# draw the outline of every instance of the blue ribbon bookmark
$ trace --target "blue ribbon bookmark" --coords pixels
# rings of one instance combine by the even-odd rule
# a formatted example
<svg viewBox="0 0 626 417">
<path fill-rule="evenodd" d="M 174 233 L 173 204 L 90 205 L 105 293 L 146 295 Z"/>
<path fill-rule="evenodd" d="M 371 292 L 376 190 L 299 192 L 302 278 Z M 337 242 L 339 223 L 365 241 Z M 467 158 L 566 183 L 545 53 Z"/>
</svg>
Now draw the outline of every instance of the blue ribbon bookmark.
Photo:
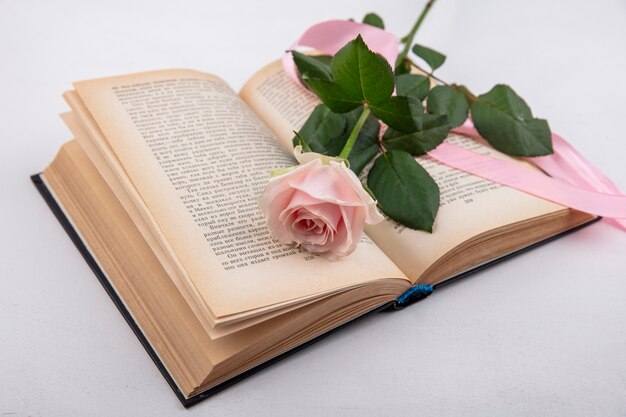
<svg viewBox="0 0 626 417">
<path fill-rule="evenodd" d="M 433 285 L 417 284 L 410 288 L 401 295 L 396 299 L 396 308 L 400 308 L 412 303 L 423 299 L 427 297 L 433 293 L 434 289 Z"/>
</svg>

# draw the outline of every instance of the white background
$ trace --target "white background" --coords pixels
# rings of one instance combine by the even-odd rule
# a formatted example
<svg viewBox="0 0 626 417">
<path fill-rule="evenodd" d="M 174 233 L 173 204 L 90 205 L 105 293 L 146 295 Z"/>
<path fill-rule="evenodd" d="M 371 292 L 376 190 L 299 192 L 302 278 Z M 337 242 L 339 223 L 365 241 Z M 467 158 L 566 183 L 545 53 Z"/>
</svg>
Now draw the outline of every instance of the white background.
<svg viewBox="0 0 626 417">
<path fill-rule="evenodd" d="M 407 32 L 424 1 L 356 1 L 314 0 L 308 8 L 305 2 L 183 1 L 39 1 L 0 0 L 0 416 L 194 415 L 304 415 L 613 416 L 626 416 L 626 234 L 600 223 L 468 278 L 401 312 L 376 315 L 358 323 L 185 411 L 27 177 L 43 169 L 63 142 L 71 138 L 56 115 L 68 109 L 60 95 L 76 80 L 169 67 L 189 67 L 219 74 L 237 90 L 254 71 L 275 58 L 310 24 L 330 18 L 361 18 L 366 11 L 377 10 L 396 34 Z M 549 119 L 552 128 L 564 136 L 625 189 L 626 4 L 622 1 L 497 1 L 439 0 L 419 33 L 418 41 L 449 54 L 440 76 L 465 83 L 480 94 L 498 82 L 508 82 L 531 104 L 535 114 Z"/>
</svg>

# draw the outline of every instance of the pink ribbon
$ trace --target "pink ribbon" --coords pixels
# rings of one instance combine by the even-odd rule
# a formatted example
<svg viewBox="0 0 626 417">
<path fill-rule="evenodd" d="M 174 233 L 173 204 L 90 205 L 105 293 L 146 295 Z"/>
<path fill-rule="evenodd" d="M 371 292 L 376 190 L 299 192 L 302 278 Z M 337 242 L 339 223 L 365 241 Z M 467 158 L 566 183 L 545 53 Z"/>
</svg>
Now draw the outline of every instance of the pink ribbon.
<svg viewBox="0 0 626 417">
<path fill-rule="evenodd" d="M 289 50 L 294 50 L 301 46 L 309 47 L 326 54 L 333 55 L 349 42 L 355 38 L 360 34 L 365 42 L 371 50 L 384 56 L 393 67 L 398 54 L 398 46 L 399 42 L 396 36 L 391 33 L 370 25 L 343 20 L 329 20 L 313 25 L 302 34 L 301 37 L 292 44 Z M 287 74 L 301 86 L 297 71 L 291 54 L 287 52 L 283 58 L 283 67 Z"/>
<path fill-rule="evenodd" d="M 524 158 L 547 173 L 550 177 L 527 170 L 509 162 L 497 161 L 493 158 L 472 152 L 448 143 L 444 143 L 428 153 L 432 157 L 445 164 L 491 181 L 512 187 L 544 199 L 582 211 L 605 217 L 604 220 L 626 231 L 626 197 L 612 181 L 563 138 L 552 133 L 553 154 L 540 157 Z M 465 124 L 452 130 L 453 132 L 476 138 L 481 138 L 469 119 Z"/>
<path fill-rule="evenodd" d="M 543 157 L 525 158 L 548 174 L 547 176 L 510 162 L 479 154 L 450 143 L 445 142 L 427 154 L 438 161 L 452 167 L 483 178 L 577 210 L 601 216 L 614 225 L 626 231 L 626 195 L 621 192 L 613 182 L 587 160 L 570 144 L 558 135 L 552 134 L 554 153 Z M 289 49 L 294 49 L 300 46 L 307 46 L 328 54 L 333 54 L 360 33 L 364 40 L 372 50 L 381 54 L 393 65 L 398 55 L 398 39 L 390 33 L 372 26 L 343 20 L 332 20 L 317 24 L 308 29 Z M 283 59 L 284 69 L 291 78 L 301 85 L 297 73 L 291 54 L 286 53 Z M 469 120 L 465 124 L 452 130 L 453 132 L 476 138 L 480 136 Z"/>
</svg>

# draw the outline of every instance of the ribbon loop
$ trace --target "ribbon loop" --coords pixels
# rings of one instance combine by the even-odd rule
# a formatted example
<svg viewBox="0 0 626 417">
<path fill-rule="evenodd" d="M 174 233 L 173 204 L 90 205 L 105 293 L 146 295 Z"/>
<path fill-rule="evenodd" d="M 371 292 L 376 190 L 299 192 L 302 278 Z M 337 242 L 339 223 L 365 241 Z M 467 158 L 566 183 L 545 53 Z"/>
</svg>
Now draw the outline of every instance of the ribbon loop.
<svg viewBox="0 0 626 417">
<path fill-rule="evenodd" d="M 300 38 L 291 45 L 289 50 L 294 50 L 300 47 L 309 47 L 326 54 L 333 55 L 349 42 L 360 34 L 365 42 L 371 50 L 384 56 L 393 68 L 398 52 L 399 41 L 396 36 L 384 30 L 370 25 L 344 20 L 329 20 L 313 25 L 302 34 Z M 287 51 L 283 57 L 283 67 L 288 76 L 301 85 L 292 55 Z"/>
</svg>

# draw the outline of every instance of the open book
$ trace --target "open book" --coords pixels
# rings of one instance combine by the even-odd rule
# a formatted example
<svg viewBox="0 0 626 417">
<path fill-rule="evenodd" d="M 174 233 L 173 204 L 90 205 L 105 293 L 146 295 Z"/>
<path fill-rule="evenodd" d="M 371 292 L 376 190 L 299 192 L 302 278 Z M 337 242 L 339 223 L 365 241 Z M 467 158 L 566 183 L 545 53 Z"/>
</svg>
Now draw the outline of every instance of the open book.
<svg viewBox="0 0 626 417">
<path fill-rule="evenodd" d="M 293 131 L 301 127 L 318 100 L 287 77 L 277 61 L 254 75 L 239 94 L 214 75 L 188 70 L 165 70 L 78 82 L 64 96 L 72 111 L 61 115 L 75 139 L 65 144 L 48 168 L 33 179 L 184 404 L 192 404 L 256 368 L 368 312 L 389 306 L 416 284 L 435 285 L 594 220 L 594 216 L 572 210 L 441 165 L 427 157 L 418 158 L 441 188 L 441 205 L 432 234 L 407 229 L 391 221 L 368 227 L 354 254 L 333 262 L 276 242 L 269 233 L 257 203 L 271 170 L 296 165 L 292 152 Z M 501 158 L 508 158 L 483 144 L 455 135 L 446 140 Z"/>
</svg>

